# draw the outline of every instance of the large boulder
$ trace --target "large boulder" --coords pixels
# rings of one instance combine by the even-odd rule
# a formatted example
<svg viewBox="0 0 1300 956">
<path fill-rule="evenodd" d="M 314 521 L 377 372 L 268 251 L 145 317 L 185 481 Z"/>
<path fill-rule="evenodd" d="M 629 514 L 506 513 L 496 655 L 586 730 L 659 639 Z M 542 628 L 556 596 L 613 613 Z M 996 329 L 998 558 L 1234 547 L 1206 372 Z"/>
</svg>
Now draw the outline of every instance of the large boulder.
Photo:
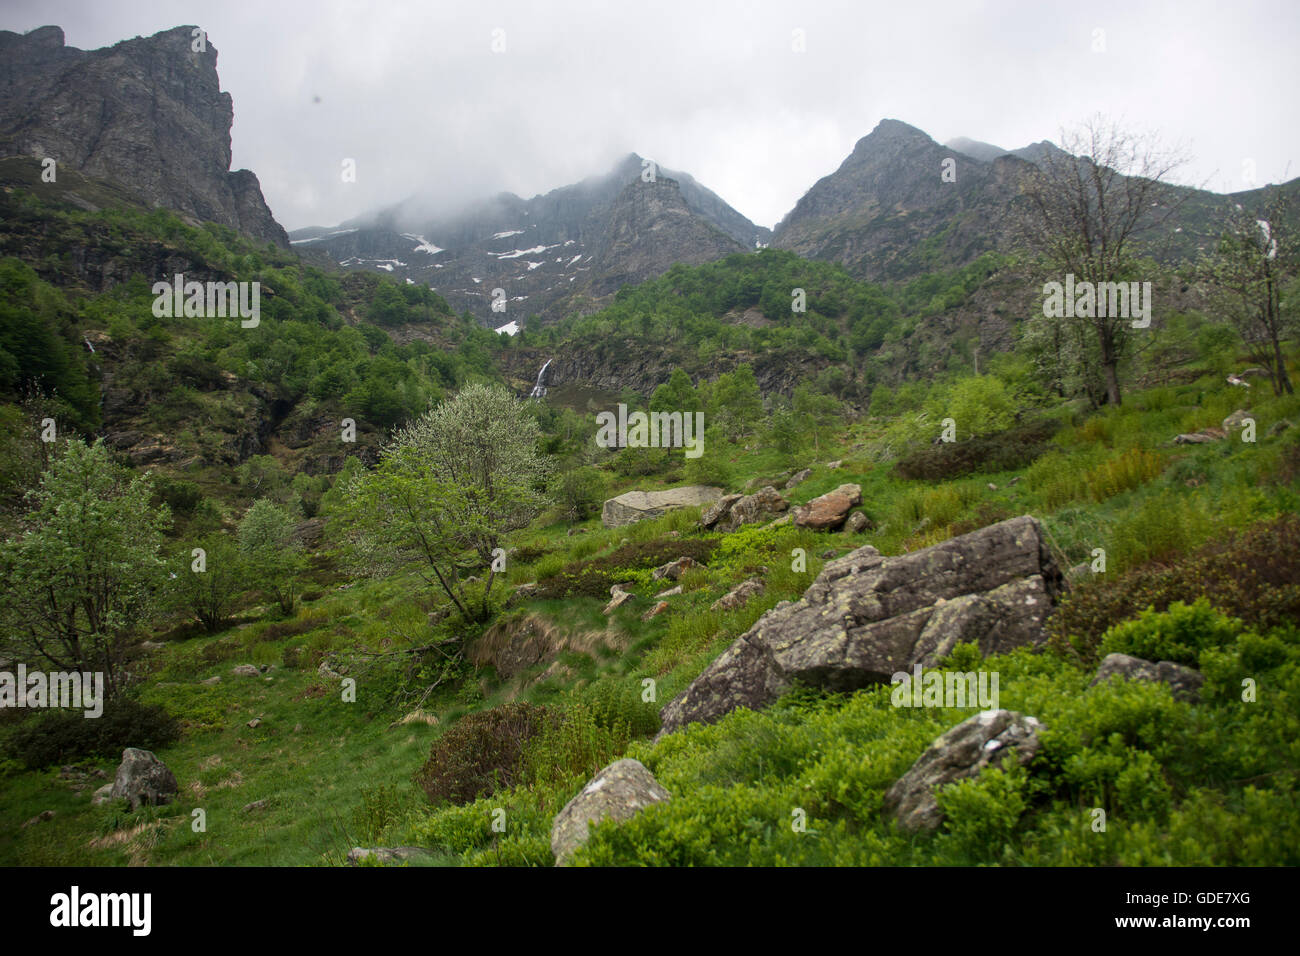
<svg viewBox="0 0 1300 956">
<path fill-rule="evenodd" d="M 1153 662 L 1121 653 L 1111 653 L 1104 658 L 1090 685 L 1094 686 L 1117 676 L 1123 679 L 1165 683 L 1169 685 L 1173 696 L 1177 699 L 1195 702 L 1199 697 L 1199 690 L 1205 678 L 1194 669 L 1168 661 Z"/>
<path fill-rule="evenodd" d="M 780 515 L 789 508 L 788 502 L 775 488 L 769 485 L 750 495 L 727 495 L 701 515 L 701 526 L 729 533 L 746 524 L 766 520 L 769 516 Z"/>
<path fill-rule="evenodd" d="M 1049 550 L 1040 523 L 1023 515 L 897 558 L 885 557 L 870 545 L 828 563 L 798 602 L 783 602 L 767 612 L 662 711 L 662 734 L 671 733 L 692 721 L 711 722 L 737 707 L 763 708 L 800 680 L 840 692 L 877 683 L 889 683 L 894 673 L 910 671 L 914 665 L 932 666 L 958 643 L 976 642 L 985 655 L 1044 642 L 1046 618 L 1064 589 L 1063 577 Z"/>
<path fill-rule="evenodd" d="M 896 814 L 900 827 L 909 831 L 934 830 L 942 823 L 943 815 L 936 798 L 937 792 L 945 785 L 975 776 L 992 762 L 1000 766 L 1006 754 L 1013 753 L 1020 766 L 1028 763 L 1039 749 L 1038 731 L 1043 727 L 1036 718 L 1005 710 L 988 710 L 974 715 L 942 734 L 898 781 L 886 792 L 882 808 L 886 813 Z"/>
<path fill-rule="evenodd" d="M 689 507 L 706 507 L 717 501 L 723 494 L 723 488 L 692 485 L 658 491 L 630 491 L 605 501 L 602 511 L 602 523 L 606 528 L 619 527 L 660 516 L 673 509 Z"/>
<path fill-rule="evenodd" d="M 837 488 L 796 508 L 794 512 L 794 522 L 796 526 L 810 528 L 814 530 L 835 530 L 843 525 L 851 508 L 861 503 L 861 490 L 858 484 L 843 484 Z"/>
<path fill-rule="evenodd" d="M 601 770 L 554 818 L 551 836 L 551 846 L 557 865 L 565 865 L 574 851 L 588 840 L 590 825 L 608 819 L 623 822 L 647 806 L 669 800 L 670 795 L 643 764 L 633 759 L 621 759 Z"/>
<path fill-rule="evenodd" d="M 128 748 L 123 751 L 122 761 L 118 768 L 110 795 L 112 799 L 126 799 L 133 811 L 146 804 L 155 806 L 170 803 L 179 788 L 175 775 L 151 752 L 136 748 Z"/>
</svg>

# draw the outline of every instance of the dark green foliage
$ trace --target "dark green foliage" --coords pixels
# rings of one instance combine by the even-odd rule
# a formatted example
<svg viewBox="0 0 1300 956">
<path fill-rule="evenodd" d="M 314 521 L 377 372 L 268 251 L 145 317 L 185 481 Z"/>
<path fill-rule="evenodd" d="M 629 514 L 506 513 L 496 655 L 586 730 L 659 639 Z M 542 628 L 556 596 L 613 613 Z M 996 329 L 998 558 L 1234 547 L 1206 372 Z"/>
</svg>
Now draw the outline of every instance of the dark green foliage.
<svg viewBox="0 0 1300 956">
<path fill-rule="evenodd" d="M 467 803 L 477 798 L 514 785 L 519 777 L 526 743 L 541 731 L 550 714 L 547 708 L 522 701 L 515 701 L 495 708 L 465 715 L 434 742 L 428 759 L 415 778 L 432 803 Z"/>
<path fill-rule="evenodd" d="M 1191 603 L 1204 596 L 1210 604 L 1258 632 L 1300 621 L 1300 516 L 1287 515 L 1226 536 L 1183 558 L 1138 567 L 1114 579 L 1098 575 L 1072 592 L 1047 623 L 1055 647 L 1070 647 L 1087 661 L 1096 660 L 1099 642 L 1108 629 L 1131 618 L 1150 606 L 1161 612 L 1177 601 Z"/>
<path fill-rule="evenodd" d="M 558 476 L 554 484 L 553 495 L 561 517 L 565 520 L 573 522 L 582 522 L 598 513 L 605 495 L 607 484 L 604 474 L 596 468 L 585 466 L 567 471 Z"/>
<path fill-rule="evenodd" d="M 83 355 L 86 351 L 75 326 L 75 312 L 61 291 L 40 280 L 30 267 L 15 259 L 0 260 L 0 395 L 14 401 L 34 390 L 61 403 L 73 427 L 92 429 L 99 425 L 98 393 L 88 378 Z"/>
<path fill-rule="evenodd" d="M 900 459 L 895 466 L 895 473 L 903 479 L 934 481 L 947 480 L 978 473 L 993 473 L 1026 467 L 1047 450 L 1048 440 L 1060 429 L 1060 423 L 1051 419 L 1042 419 L 1007 430 L 956 442 L 935 444 L 919 448 Z"/>
<path fill-rule="evenodd" d="M 203 497 L 201 489 L 195 483 L 180 479 L 175 479 L 160 475 L 155 481 L 154 488 L 156 500 L 167 505 L 174 515 L 187 517 L 193 514 Z"/>
<path fill-rule="evenodd" d="M 10 733 L 6 743 L 6 750 L 28 767 L 34 769 L 91 757 L 118 757 L 127 746 L 156 751 L 180 738 L 180 730 L 176 721 L 161 707 L 141 703 L 129 697 L 120 697 L 105 703 L 102 715 L 97 718 L 87 718 L 82 711 L 52 711 L 24 721 Z"/>
</svg>

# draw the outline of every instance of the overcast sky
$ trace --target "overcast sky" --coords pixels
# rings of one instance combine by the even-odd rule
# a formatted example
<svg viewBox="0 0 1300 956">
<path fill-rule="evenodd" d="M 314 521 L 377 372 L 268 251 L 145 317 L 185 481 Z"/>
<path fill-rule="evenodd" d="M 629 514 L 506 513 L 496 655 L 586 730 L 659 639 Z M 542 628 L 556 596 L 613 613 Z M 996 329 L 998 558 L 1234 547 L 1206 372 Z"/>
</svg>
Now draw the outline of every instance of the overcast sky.
<svg viewBox="0 0 1300 956">
<path fill-rule="evenodd" d="M 1253 162 L 1255 185 L 1300 176 L 1300 131 L 1295 100 L 1300 87 L 1300 2 L 952 2 L 716 2 L 709 0 L 634 2 L 435 0 L 408 3 L 271 0 L 180 0 L 152 4 L 135 0 L 5 0 L 0 27 L 21 32 L 49 23 L 64 27 L 68 44 L 88 50 L 190 22 L 203 26 L 217 50 L 222 86 L 234 99 L 233 165 L 256 171 L 271 209 L 286 228 L 332 224 L 421 193 L 443 203 L 508 190 L 527 197 L 604 170 L 630 151 L 693 175 L 753 221 L 772 227 L 817 179 L 831 172 L 882 117 L 902 119 L 941 142 L 962 135 L 1012 148 L 1048 138 L 1098 110 L 1186 147 L 1193 159 L 1178 179 L 1224 192 L 1250 187 L 1244 176 Z M 356 159 L 357 182 L 341 182 L 343 159 Z M 800 29 L 806 50 L 795 52 Z"/>
</svg>

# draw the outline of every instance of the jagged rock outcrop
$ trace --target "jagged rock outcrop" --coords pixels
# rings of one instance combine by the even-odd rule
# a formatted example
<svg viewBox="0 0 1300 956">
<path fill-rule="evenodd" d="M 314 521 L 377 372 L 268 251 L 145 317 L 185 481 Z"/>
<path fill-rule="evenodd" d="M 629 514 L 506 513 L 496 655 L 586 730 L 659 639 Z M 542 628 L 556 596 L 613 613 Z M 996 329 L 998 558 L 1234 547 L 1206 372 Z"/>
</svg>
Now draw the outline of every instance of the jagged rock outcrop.
<svg viewBox="0 0 1300 956">
<path fill-rule="evenodd" d="M 0 156 L 50 157 L 85 176 L 123 186 L 151 204 L 172 209 L 197 221 L 217 222 L 256 238 L 287 247 L 289 238 L 268 209 L 255 174 L 247 170 L 231 171 L 232 98 L 220 89 L 216 49 L 208 39 L 203 50 L 194 51 L 195 27 L 181 26 L 144 38 L 137 37 L 99 50 L 85 51 L 65 46 L 62 28 L 49 25 L 22 35 L 0 30 L 0 152 Z"/>
<path fill-rule="evenodd" d="M 1194 669 L 1168 661 L 1153 662 L 1121 653 L 1111 653 L 1104 658 L 1089 686 L 1095 686 L 1117 676 L 1123 679 L 1165 683 L 1170 686 L 1173 696 L 1177 699 L 1194 702 L 1199 698 L 1199 691 L 1204 681 L 1204 676 Z"/>
<path fill-rule="evenodd" d="M 1023 515 L 897 558 L 884 556 L 869 545 L 829 562 L 798 602 L 783 602 L 765 614 L 662 711 L 662 734 L 671 733 L 692 721 L 711 722 L 738 707 L 763 708 L 801 679 L 838 692 L 889 681 L 894 673 L 933 663 L 959 643 L 976 642 L 985 655 L 1045 641 L 1045 620 L 1064 588 L 1063 577 L 1048 547 L 1041 524 L 1032 517 Z"/>
<path fill-rule="evenodd" d="M 882 807 L 885 813 L 897 815 L 899 826 L 908 831 L 934 830 L 942 823 L 943 815 L 936 799 L 937 792 L 948 784 L 973 777 L 990 764 L 1001 765 L 1006 755 L 1012 753 L 1020 765 L 1026 765 L 1039 750 L 1038 733 L 1043 727 L 1036 718 L 1005 710 L 989 710 L 975 714 L 941 735 L 912 766 L 886 793 Z"/>
<path fill-rule="evenodd" d="M 133 811 L 146 804 L 153 806 L 170 803 L 179 789 L 175 775 L 151 752 L 136 748 L 128 748 L 123 751 L 121 763 L 118 768 L 110 795 L 110 799 L 126 799 Z"/>
<path fill-rule="evenodd" d="M 698 263 L 712 261 L 733 253 L 749 250 L 719 228 L 697 214 L 688 206 L 677 181 L 660 175 L 650 183 L 637 179 L 627 184 L 611 204 L 599 254 L 595 258 L 590 292 L 597 296 L 612 295 L 625 285 L 638 284 L 664 272 L 676 262 Z"/>
<path fill-rule="evenodd" d="M 609 819 L 622 822 L 652 804 L 669 801 L 670 795 L 643 764 L 633 759 L 622 759 L 602 769 L 554 818 L 551 836 L 551 846 L 557 865 L 565 865 L 575 850 L 587 841 L 590 825 Z"/>
<path fill-rule="evenodd" d="M 606 528 L 618 527 L 661 516 L 670 510 L 687 507 L 707 507 L 721 497 L 723 490 L 716 487 L 691 485 L 651 492 L 639 491 L 630 491 L 604 502 L 602 510 L 602 523 Z"/>
</svg>

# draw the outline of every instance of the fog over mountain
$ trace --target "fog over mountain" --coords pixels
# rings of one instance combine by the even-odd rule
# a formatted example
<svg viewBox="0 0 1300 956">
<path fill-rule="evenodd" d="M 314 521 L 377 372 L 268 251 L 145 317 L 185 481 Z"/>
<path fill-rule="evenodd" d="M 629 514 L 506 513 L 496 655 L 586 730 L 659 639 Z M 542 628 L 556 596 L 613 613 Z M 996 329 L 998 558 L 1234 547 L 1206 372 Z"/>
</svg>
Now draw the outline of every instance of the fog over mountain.
<svg viewBox="0 0 1300 956">
<path fill-rule="evenodd" d="M 883 117 L 901 118 L 943 143 L 961 135 L 1012 149 L 1048 138 L 1097 110 L 1187 144 L 1194 160 L 1182 173 L 1185 182 L 1225 193 L 1292 177 L 1300 170 L 1300 131 L 1282 119 L 1300 76 L 1292 48 L 1300 9 L 1286 2 L 1139 8 L 1118 2 L 1046 12 L 1035 2 L 954 4 L 940 9 L 894 4 L 761 2 L 617 7 L 594 2 L 391 5 L 378 10 L 346 3 L 223 4 L 185 0 L 157 8 L 121 1 L 11 0 L 0 14 L 0 28 L 21 33 L 50 23 L 64 26 L 68 45 L 88 51 L 190 22 L 202 25 L 219 51 L 222 88 L 234 98 L 233 167 L 254 170 L 275 218 L 288 230 L 344 222 L 416 197 L 438 212 L 506 190 L 526 199 L 609 169 L 632 151 L 693 176 L 753 223 L 773 228 L 817 179 L 828 174 Z M 356 182 L 341 181 L 343 160 L 356 160 Z"/>
</svg>

